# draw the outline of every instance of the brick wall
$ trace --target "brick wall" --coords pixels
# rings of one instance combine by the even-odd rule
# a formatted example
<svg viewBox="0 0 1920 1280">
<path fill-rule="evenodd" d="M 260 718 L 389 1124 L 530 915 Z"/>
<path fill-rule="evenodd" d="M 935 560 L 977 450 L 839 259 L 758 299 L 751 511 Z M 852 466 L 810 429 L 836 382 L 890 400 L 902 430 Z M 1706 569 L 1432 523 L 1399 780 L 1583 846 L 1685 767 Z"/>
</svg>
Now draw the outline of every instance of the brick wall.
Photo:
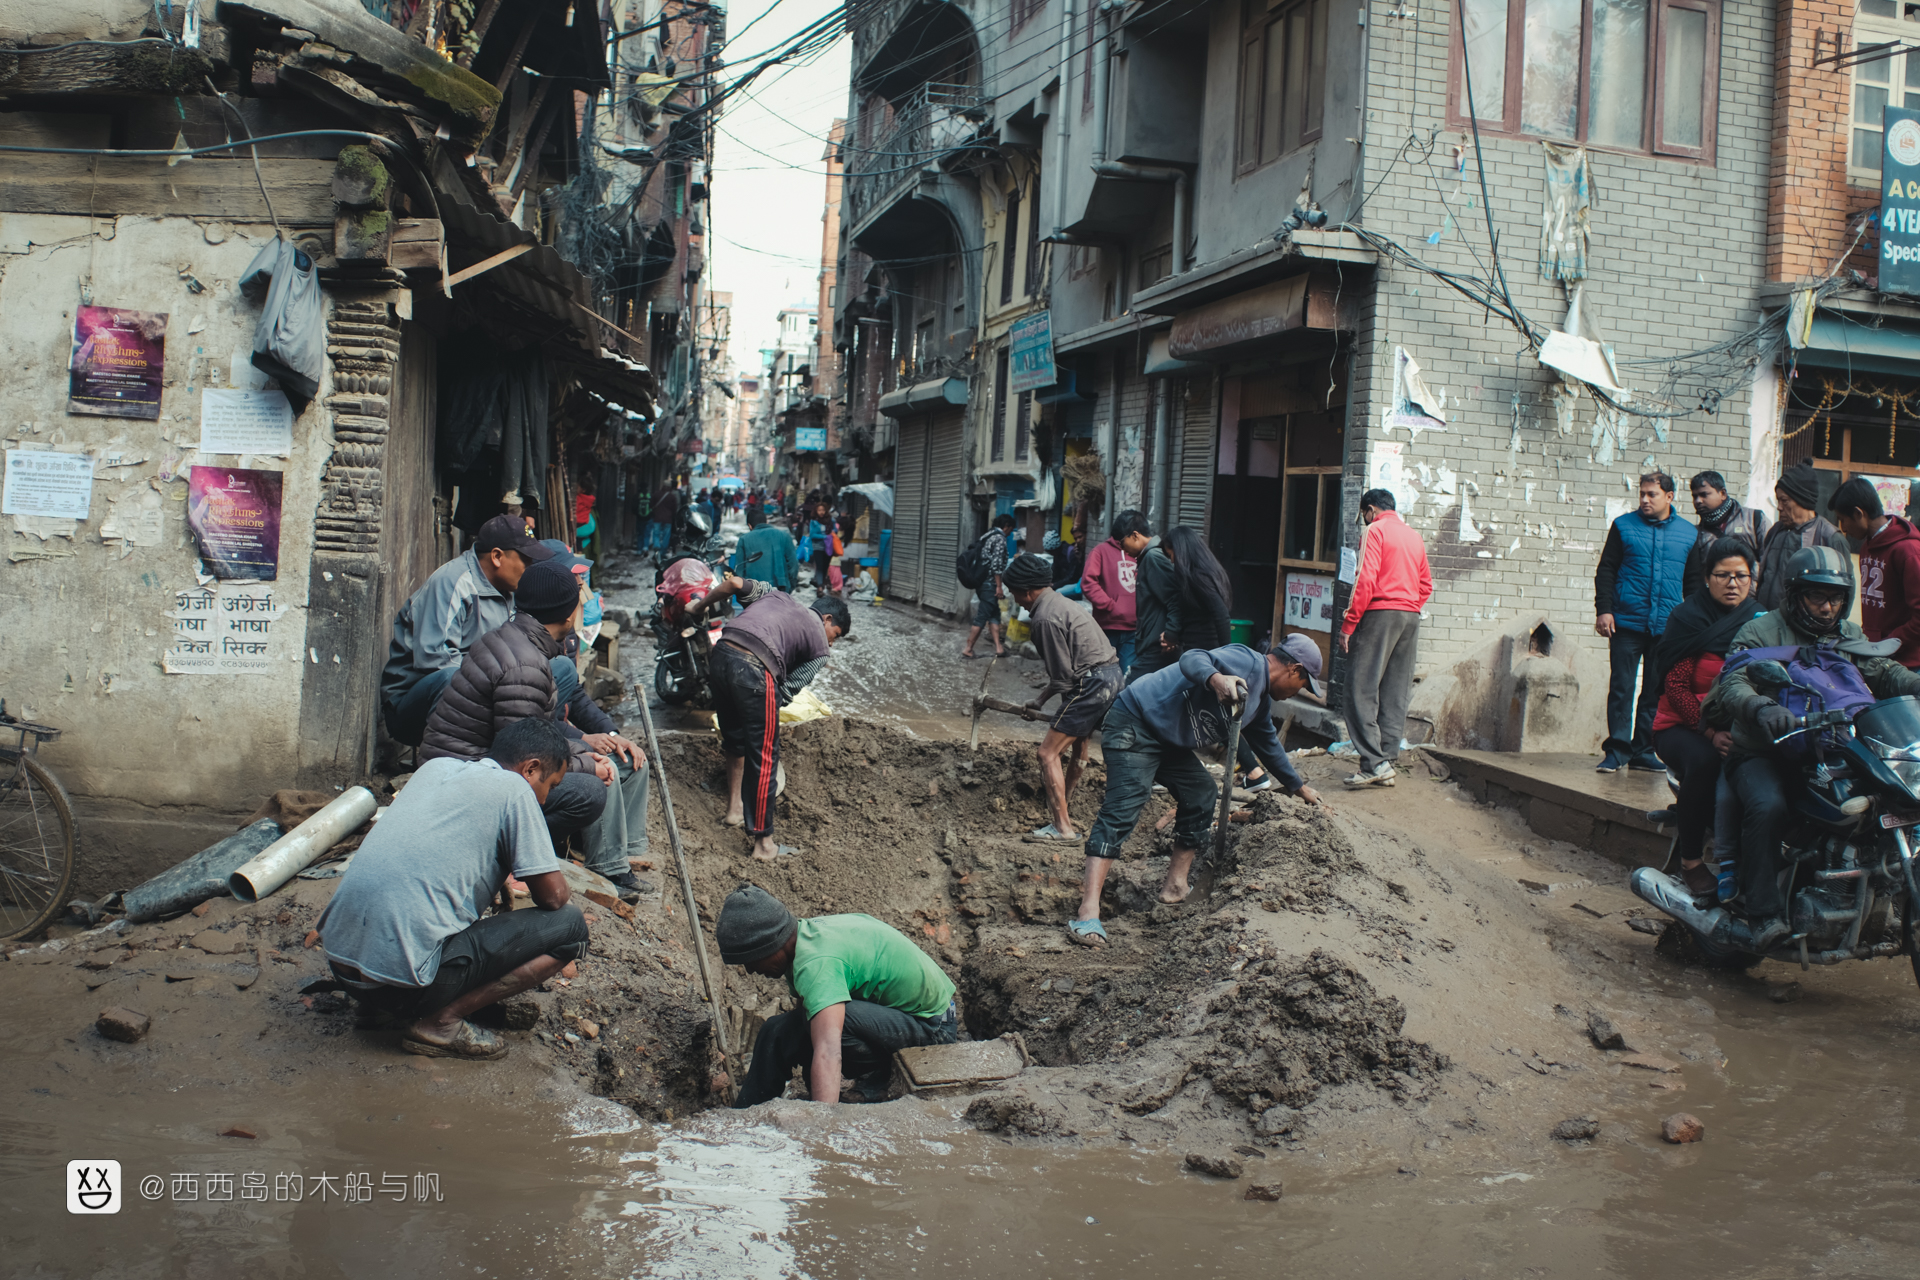
<svg viewBox="0 0 1920 1280">
<path fill-rule="evenodd" d="M 1880 196 L 1876 185 L 1850 186 L 1847 176 L 1851 79 L 1849 69 L 1812 65 L 1814 58 L 1835 54 L 1837 38 L 1850 49 L 1854 7 L 1850 0 L 1779 0 L 1775 40 L 1773 126 L 1767 267 L 1770 281 L 1794 282 L 1826 275 L 1854 239 L 1848 223 L 1855 212 L 1877 207 Z M 1868 275 L 1876 275 L 1877 234 L 1867 233 L 1846 263 Z"/>
<path fill-rule="evenodd" d="M 1607 501 L 1631 501 L 1639 472 L 1658 467 L 1678 477 L 1684 516 L 1686 477 L 1703 468 L 1721 470 L 1735 493 L 1745 493 L 1750 451 L 1746 384 L 1731 386 L 1716 411 L 1674 419 L 1663 442 L 1648 419 L 1625 419 L 1625 447 L 1605 466 L 1593 445 L 1595 403 L 1582 396 L 1571 431 L 1561 433 L 1549 397 L 1556 380 L 1538 365 L 1515 330 L 1424 272 L 1383 264 L 1373 296 L 1362 304 L 1352 399 L 1346 515 L 1352 516 L 1375 442 L 1401 443 L 1416 499 L 1409 520 L 1425 537 L 1438 582 L 1422 640 L 1423 666 L 1430 668 L 1521 613 L 1545 612 L 1558 634 L 1594 646 L 1592 576 L 1608 523 Z M 1632 363 L 1696 350 L 1732 337 L 1757 319 L 1755 292 L 1767 275 L 1775 5 L 1724 5 L 1716 164 L 1593 151 L 1594 189 L 1589 288 L 1630 385 L 1657 390 L 1661 367 Z M 1488 231 L 1469 136 L 1446 130 L 1449 40 L 1444 7 L 1390 20 L 1391 4 L 1371 5 L 1364 224 L 1391 236 L 1437 268 L 1487 274 Z M 1544 166 L 1539 142 L 1483 135 L 1486 176 L 1508 284 L 1518 305 L 1542 328 L 1562 325 L 1565 297 L 1537 269 Z M 1446 393 L 1447 428 L 1411 437 L 1405 428 L 1383 429 L 1382 410 L 1391 407 L 1394 347 L 1403 345 L 1421 365 L 1429 387 Z M 1455 178 L 1451 147 L 1468 145 L 1465 180 Z M 1406 139 L 1423 140 L 1440 129 L 1430 160 Z M 1443 470 L 1452 472 L 1455 495 L 1442 494 Z"/>
</svg>

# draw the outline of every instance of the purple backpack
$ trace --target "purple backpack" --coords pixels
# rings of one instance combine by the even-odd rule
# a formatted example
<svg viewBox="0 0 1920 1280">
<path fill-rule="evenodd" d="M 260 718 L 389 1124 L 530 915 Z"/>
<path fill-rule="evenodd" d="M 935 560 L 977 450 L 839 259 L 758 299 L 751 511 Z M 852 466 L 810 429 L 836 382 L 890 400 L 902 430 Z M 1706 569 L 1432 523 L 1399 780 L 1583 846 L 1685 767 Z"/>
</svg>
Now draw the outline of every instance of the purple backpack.
<svg viewBox="0 0 1920 1280">
<path fill-rule="evenodd" d="M 1766 661 L 1780 662 L 1787 670 L 1790 683 L 1775 692 L 1776 700 L 1796 717 L 1819 711 L 1843 711 L 1850 716 L 1877 702 L 1853 661 L 1833 646 L 1778 646 L 1739 651 L 1729 656 L 1720 674 L 1721 681 L 1750 664 Z M 1815 739 L 1823 735 L 1801 733 L 1777 745 L 1777 750 L 1788 759 L 1808 759 L 1815 755 Z"/>
</svg>

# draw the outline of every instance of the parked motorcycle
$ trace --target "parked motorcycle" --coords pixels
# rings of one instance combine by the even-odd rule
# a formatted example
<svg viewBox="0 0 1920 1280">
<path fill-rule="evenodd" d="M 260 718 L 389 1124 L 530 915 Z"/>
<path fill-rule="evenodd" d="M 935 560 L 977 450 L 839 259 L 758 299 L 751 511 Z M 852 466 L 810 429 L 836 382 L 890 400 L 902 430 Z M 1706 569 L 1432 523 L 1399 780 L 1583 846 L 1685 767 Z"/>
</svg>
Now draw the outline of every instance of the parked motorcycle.
<svg viewBox="0 0 1920 1280">
<path fill-rule="evenodd" d="M 719 640 L 723 617 L 730 608 L 722 598 L 708 617 L 708 605 L 721 580 L 714 566 L 695 556 L 684 556 L 670 563 L 661 573 L 655 588 L 657 600 L 648 620 L 656 638 L 655 690 L 664 704 L 685 705 L 704 695 L 710 687 L 708 660 L 714 644 Z"/>
<path fill-rule="evenodd" d="M 1649 866 L 1635 870 L 1629 882 L 1634 893 L 1690 930 L 1710 965 L 1746 969 L 1766 957 L 1808 966 L 1906 954 L 1920 982 L 1920 954 L 1915 937 L 1917 904 L 1914 827 L 1920 824 L 1920 698 L 1905 696 L 1879 701 L 1852 714 L 1839 710 L 1809 712 L 1776 745 L 1798 734 L 1813 734 L 1818 745 L 1804 769 L 1805 786 L 1789 797 L 1782 877 L 1792 934 L 1764 954 L 1755 948 L 1748 922 L 1719 905 L 1700 905 L 1682 881 Z M 1787 685 L 1787 671 L 1776 663 L 1760 663 L 1753 667 L 1756 683 Z"/>
</svg>

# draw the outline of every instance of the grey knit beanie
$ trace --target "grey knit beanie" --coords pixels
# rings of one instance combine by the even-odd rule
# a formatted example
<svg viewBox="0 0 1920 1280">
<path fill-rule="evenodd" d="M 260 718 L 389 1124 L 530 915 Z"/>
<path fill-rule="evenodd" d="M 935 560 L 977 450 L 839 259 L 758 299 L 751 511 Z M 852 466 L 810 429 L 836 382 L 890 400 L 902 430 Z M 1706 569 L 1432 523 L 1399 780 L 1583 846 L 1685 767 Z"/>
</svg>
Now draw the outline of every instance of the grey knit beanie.
<svg viewBox="0 0 1920 1280">
<path fill-rule="evenodd" d="M 723 904 L 717 926 L 716 936 L 723 964 L 750 964 L 764 959 L 781 949 L 796 929 L 795 916 L 776 898 L 756 886 L 745 886 L 731 893 Z"/>
</svg>

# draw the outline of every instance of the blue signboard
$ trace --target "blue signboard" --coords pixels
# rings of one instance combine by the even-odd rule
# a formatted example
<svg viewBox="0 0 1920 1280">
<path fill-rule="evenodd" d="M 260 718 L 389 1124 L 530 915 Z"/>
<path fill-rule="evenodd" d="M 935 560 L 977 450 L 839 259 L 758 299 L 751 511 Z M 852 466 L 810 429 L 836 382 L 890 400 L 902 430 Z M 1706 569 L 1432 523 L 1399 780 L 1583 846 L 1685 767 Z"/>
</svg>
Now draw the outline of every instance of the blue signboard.
<svg viewBox="0 0 1920 1280">
<path fill-rule="evenodd" d="M 1010 390 L 1015 394 L 1053 385 L 1057 379 L 1049 310 L 1043 310 L 1012 324 L 1009 331 L 1010 373 Z"/>
<path fill-rule="evenodd" d="M 1884 109 L 1884 131 L 1882 177 L 1883 200 L 1880 219 L 1879 290 L 1890 293 L 1920 294 L 1920 110 L 1889 106 Z"/>
<path fill-rule="evenodd" d="M 812 451 L 823 451 L 827 448 L 826 427 L 794 427 L 794 447 L 795 452 Z"/>
</svg>

